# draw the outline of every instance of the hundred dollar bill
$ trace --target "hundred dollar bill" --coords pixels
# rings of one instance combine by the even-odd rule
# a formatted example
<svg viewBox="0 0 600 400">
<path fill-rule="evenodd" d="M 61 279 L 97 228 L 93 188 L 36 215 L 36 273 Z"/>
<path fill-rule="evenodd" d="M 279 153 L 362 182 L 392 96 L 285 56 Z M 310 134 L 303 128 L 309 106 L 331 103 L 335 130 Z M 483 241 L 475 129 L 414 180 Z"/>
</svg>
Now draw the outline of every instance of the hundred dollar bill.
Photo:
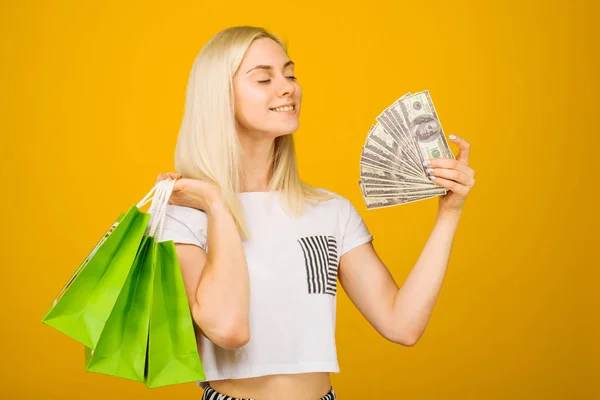
<svg viewBox="0 0 600 400">
<path fill-rule="evenodd" d="M 385 113 L 380 114 L 376 119 L 378 124 L 381 124 L 385 128 L 386 132 L 395 142 L 399 144 L 403 143 L 403 135 L 399 132 L 395 128 L 394 124 Z"/>
<path fill-rule="evenodd" d="M 398 101 L 405 98 L 409 97 L 412 92 L 408 92 L 396 100 L 393 104 L 388 107 L 376 118 L 378 122 L 383 123 L 389 131 L 394 133 L 397 137 L 401 137 L 408 136 L 408 130 L 402 129 L 401 124 L 397 120 L 394 113 L 391 112 L 392 109 L 397 106 Z"/>
<path fill-rule="evenodd" d="M 392 183 L 405 182 L 419 184 L 421 183 L 429 185 L 433 184 L 429 179 L 424 176 L 420 177 L 416 177 L 411 175 L 397 173 L 386 171 L 366 165 L 360 164 L 360 175 L 363 180 L 371 179 L 374 180 L 379 180 L 383 182 L 388 181 Z"/>
<path fill-rule="evenodd" d="M 423 161 L 432 158 L 455 158 L 447 142 L 440 122 L 434 107 L 428 91 L 426 90 L 398 100 L 403 117 L 407 124 L 411 137 L 415 143 Z"/>
<path fill-rule="evenodd" d="M 403 123 L 399 122 L 396 116 L 400 110 L 397 102 L 396 102 L 384 110 L 376 119 L 384 128 L 387 134 L 393 137 L 394 141 L 399 144 L 400 147 L 407 148 L 411 154 L 415 155 L 416 164 L 419 158 L 414 148 L 413 150 L 414 144 L 406 127 L 405 128 Z M 398 108 L 398 110 L 394 109 Z"/>
<path fill-rule="evenodd" d="M 393 161 L 391 155 L 372 143 L 371 143 L 362 148 L 361 163 L 367 165 L 388 171 L 398 173 L 402 175 L 409 175 L 420 176 L 415 170 L 414 167 L 410 167 Z"/>
<path fill-rule="evenodd" d="M 415 143 L 410 134 L 407 123 L 402 116 L 402 112 L 398 103 L 400 100 L 412 96 L 409 94 L 403 96 L 393 104 L 384 110 L 377 118 L 378 121 L 384 125 L 386 131 L 393 132 L 396 140 L 400 145 L 401 147 L 405 148 L 410 155 L 412 155 L 416 165 L 421 166 L 421 158 L 418 153 Z"/>
<path fill-rule="evenodd" d="M 371 187 L 367 185 L 363 184 L 364 192 L 367 197 L 401 198 L 412 197 L 424 195 L 442 195 L 446 193 L 446 188 L 400 188 L 378 187 Z"/>
<path fill-rule="evenodd" d="M 437 187 L 431 182 L 416 182 L 416 183 L 412 180 L 392 182 L 390 181 L 368 178 L 362 177 L 361 179 L 365 185 L 372 187 L 379 187 L 400 188 L 407 187 L 428 188 Z"/>
<path fill-rule="evenodd" d="M 400 147 L 386 132 L 381 125 L 377 124 L 373 128 L 368 135 L 365 143 L 365 147 L 390 161 L 390 162 L 399 166 L 408 171 L 413 171 L 413 174 L 417 176 L 422 175 L 422 168 L 411 156 L 406 147 Z"/>
<path fill-rule="evenodd" d="M 404 141 L 404 145 L 410 152 L 413 156 L 416 164 L 422 167 L 422 160 L 418 150 L 416 144 L 410 134 L 407 123 L 402 116 L 402 112 L 398 103 L 396 103 L 386 111 L 397 124 L 400 131 L 404 133 L 403 139 Z"/>
<path fill-rule="evenodd" d="M 415 150 L 411 142 L 407 141 L 405 137 L 397 139 L 391 134 L 389 129 L 384 126 L 386 125 L 378 123 L 372 127 L 367 136 L 367 141 L 374 141 L 379 145 L 383 147 L 395 157 L 400 160 L 414 167 L 417 172 L 421 170 L 420 159 Z"/>
<path fill-rule="evenodd" d="M 385 191 L 377 195 L 377 197 L 387 197 L 385 190 L 393 191 L 397 191 L 404 188 L 409 189 L 410 193 L 421 191 L 429 193 L 429 191 L 439 191 L 439 187 L 436 185 L 414 184 L 406 183 L 398 183 L 389 185 L 387 184 L 382 185 L 378 184 L 368 183 L 370 182 L 369 178 L 363 178 L 358 181 L 363 196 L 372 196 L 368 193 L 373 190 L 381 190 Z"/>
<path fill-rule="evenodd" d="M 423 195 L 425 196 L 420 196 L 409 198 L 388 199 L 384 198 L 377 198 L 363 197 L 365 203 L 368 210 L 395 206 L 414 202 L 435 197 L 431 195 Z"/>
<path fill-rule="evenodd" d="M 434 196 L 446 193 L 439 189 L 424 186 L 420 188 L 414 186 L 408 187 L 408 191 L 404 193 L 398 193 L 398 187 L 389 187 L 371 186 L 365 183 L 361 178 L 358 182 L 363 197 L 385 199 L 394 198 L 398 198 L 420 197 L 424 195 L 430 196 Z M 391 192 L 384 190 L 388 188 Z M 369 193 L 373 191 L 372 195 Z"/>
</svg>

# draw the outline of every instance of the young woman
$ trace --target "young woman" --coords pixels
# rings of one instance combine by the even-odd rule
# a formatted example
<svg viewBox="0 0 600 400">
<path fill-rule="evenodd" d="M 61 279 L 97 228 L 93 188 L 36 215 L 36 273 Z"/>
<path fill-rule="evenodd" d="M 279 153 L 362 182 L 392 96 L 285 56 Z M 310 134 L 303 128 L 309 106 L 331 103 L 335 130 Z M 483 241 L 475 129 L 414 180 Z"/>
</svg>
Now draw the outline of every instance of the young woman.
<svg viewBox="0 0 600 400">
<path fill-rule="evenodd" d="M 345 198 L 325 189 L 312 188 L 300 180 L 296 166 L 293 133 L 298 129 L 302 92 L 284 45 L 278 38 L 260 28 L 234 27 L 222 31 L 209 40 L 197 56 L 189 78 L 184 116 L 176 147 L 175 164 L 176 171 L 159 175 L 158 180 L 169 178 L 178 179 L 171 197 L 161 240 L 175 241 L 192 314 L 197 330 L 198 347 L 206 374 L 206 381 L 198 383 L 205 389 L 203 399 L 234 398 L 304 400 L 335 399 L 329 372 L 339 372 L 335 346 L 336 282 L 338 277 L 344 290 L 366 319 L 388 340 L 407 346 L 413 346 L 424 331 L 443 280 L 455 231 L 467 193 L 474 183 L 474 172 L 468 165 L 469 144 L 464 139 L 454 139 L 461 149 L 457 159 L 434 159 L 430 165 L 437 182 L 451 191 L 441 198 L 437 222 L 422 254 L 406 282 L 400 290 L 372 246 L 372 236 L 354 206 Z M 340 106 L 344 99 L 332 97 L 332 106 Z"/>
</svg>

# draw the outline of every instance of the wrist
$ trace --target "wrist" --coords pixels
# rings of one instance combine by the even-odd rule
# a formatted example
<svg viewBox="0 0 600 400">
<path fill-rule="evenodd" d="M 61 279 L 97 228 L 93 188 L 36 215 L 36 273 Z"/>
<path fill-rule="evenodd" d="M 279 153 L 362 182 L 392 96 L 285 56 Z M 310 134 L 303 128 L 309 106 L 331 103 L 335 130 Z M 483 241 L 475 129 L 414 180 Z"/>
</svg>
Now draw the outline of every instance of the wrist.
<svg viewBox="0 0 600 400">
<path fill-rule="evenodd" d="M 206 201 L 206 206 L 207 204 L 206 211 L 207 213 L 211 213 L 220 210 L 224 208 L 224 203 L 221 194 L 219 190 L 214 190 L 207 196 Z"/>
<path fill-rule="evenodd" d="M 459 220 L 462 214 L 462 208 L 454 210 L 439 209 L 438 214 L 438 219 L 442 220 L 446 220 L 457 221 Z"/>
</svg>

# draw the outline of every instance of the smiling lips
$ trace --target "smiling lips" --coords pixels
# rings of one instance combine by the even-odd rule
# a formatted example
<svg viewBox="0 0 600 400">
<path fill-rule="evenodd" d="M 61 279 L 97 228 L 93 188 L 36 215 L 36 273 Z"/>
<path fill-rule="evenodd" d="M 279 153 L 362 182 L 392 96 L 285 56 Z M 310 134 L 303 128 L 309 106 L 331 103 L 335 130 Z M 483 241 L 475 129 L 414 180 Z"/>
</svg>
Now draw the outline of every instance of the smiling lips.
<svg viewBox="0 0 600 400">
<path fill-rule="evenodd" d="M 269 109 L 272 111 L 279 112 L 295 111 L 295 105 L 285 105 L 287 106 L 283 106 Z"/>
</svg>

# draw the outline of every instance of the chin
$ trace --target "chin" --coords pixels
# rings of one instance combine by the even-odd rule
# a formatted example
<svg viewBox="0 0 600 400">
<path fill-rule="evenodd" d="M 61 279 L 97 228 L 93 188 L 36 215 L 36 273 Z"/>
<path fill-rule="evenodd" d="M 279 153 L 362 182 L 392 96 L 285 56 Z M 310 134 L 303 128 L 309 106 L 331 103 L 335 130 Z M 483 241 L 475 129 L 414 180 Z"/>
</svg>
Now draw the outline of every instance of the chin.
<svg viewBox="0 0 600 400">
<path fill-rule="evenodd" d="M 284 130 L 286 131 L 282 131 L 274 133 L 273 134 L 272 136 L 275 138 L 278 137 L 287 136 L 292 134 L 296 132 L 296 130 Z"/>
<path fill-rule="evenodd" d="M 270 132 L 272 132 L 274 137 L 289 135 L 293 134 L 294 133 L 298 130 L 299 126 L 298 122 L 295 124 L 289 124 L 289 126 L 282 127 L 278 129 L 274 129 Z"/>
</svg>

